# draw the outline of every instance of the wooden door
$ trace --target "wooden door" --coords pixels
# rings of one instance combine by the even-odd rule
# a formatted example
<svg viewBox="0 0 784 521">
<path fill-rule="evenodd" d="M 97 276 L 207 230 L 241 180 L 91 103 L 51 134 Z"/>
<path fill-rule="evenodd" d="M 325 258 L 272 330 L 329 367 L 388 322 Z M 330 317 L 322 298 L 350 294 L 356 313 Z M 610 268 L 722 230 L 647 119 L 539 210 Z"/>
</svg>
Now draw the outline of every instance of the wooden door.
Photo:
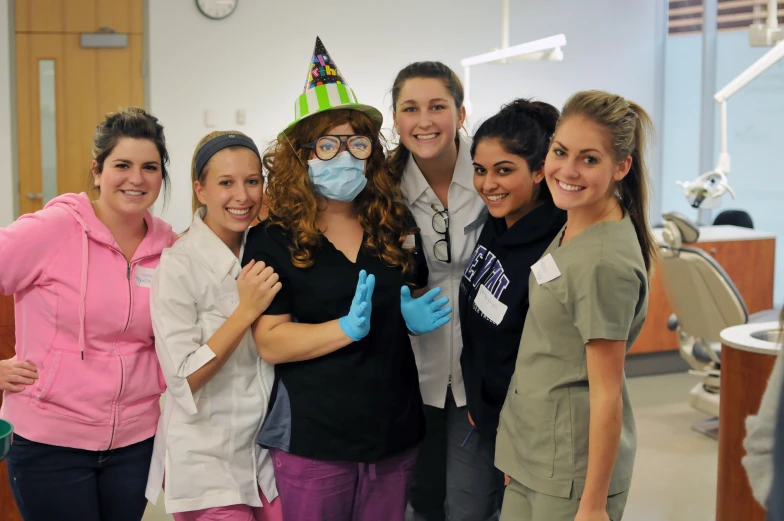
<svg viewBox="0 0 784 521">
<path fill-rule="evenodd" d="M 89 173 L 92 139 L 96 125 L 109 113 L 128 106 L 144 106 L 143 53 L 143 0 L 16 0 L 14 13 L 16 48 L 20 213 L 38 211 L 51 198 L 61 193 L 87 191 L 90 187 Z M 81 34 L 98 32 L 127 34 L 127 45 L 123 48 L 82 48 Z"/>
<path fill-rule="evenodd" d="M 129 106 L 145 106 L 143 70 L 143 0 L 14 0 L 13 4 L 16 56 L 17 116 L 20 213 L 29 213 L 41 209 L 47 200 L 62 193 L 88 191 L 92 141 L 95 128 L 107 113 Z M 0 295 L 0 360 L 14 355 L 13 298 Z M 98 32 L 127 34 L 127 45 L 123 48 L 82 48 L 81 34 Z M 4 463 L 0 466 L 0 521 L 22 521 L 12 500 Z"/>
</svg>

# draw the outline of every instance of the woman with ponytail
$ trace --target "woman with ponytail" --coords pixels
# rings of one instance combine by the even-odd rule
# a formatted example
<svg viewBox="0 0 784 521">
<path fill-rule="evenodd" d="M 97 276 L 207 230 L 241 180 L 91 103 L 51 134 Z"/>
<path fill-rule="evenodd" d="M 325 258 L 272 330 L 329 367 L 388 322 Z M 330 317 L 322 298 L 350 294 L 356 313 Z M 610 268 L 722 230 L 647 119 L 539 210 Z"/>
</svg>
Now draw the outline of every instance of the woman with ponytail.
<svg viewBox="0 0 784 521">
<path fill-rule="evenodd" d="M 441 62 L 427 61 L 409 64 L 398 73 L 392 88 L 394 124 L 400 143 L 388 156 L 388 168 L 393 181 L 400 184 L 401 191 L 420 231 L 429 272 L 429 287 L 440 287 L 444 295 L 454 302 L 457 297 L 464 267 L 469 260 L 487 215 L 485 205 L 474 189 L 470 151 L 471 139 L 462 129 L 465 121 L 464 92 L 459 77 Z M 468 521 L 481 519 L 482 498 L 488 495 L 484 488 L 474 486 L 476 481 L 470 475 L 478 447 L 474 439 L 466 440 L 472 428 L 468 420 L 465 391 L 460 361 L 462 342 L 459 320 L 453 320 L 446 326 L 427 334 L 411 337 L 428 424 L 427 434 L 420 451 L 411 496 L 411 504 L 417 521 L 444 521 L 448 511 L 451 521 Z"/>
<path fill-rule="evenodd" d="M 532 269 L 528 310 L 513 377 L 500 419 L 496 449 L 496 466 L 512 478 L 504 497 L 501 521 L 620 521 L 630 487 L 636 446 L 636 432 L 624 372 L 625 354 L 635 341 L 645 321 L 648 302 L 648 279 L 657 251 L 647 220 L 648 176 L 643 158 L 651 120 L 640 106 L 621 97 L 597 91 L 577 92 L 566 104 L 555 131 L 544 166 L 545 179 L 556 206 L 567 211 L 567 223 Z"/>
<path fill-rule="evenodd" d="M 462 276 L 459 298 L 463 345 L 461 364 L 465 384 L 469 419 L 476 429 L 472 435 L 478 450 L 464 479 L 476 489 L 482 491 L 480 519 L 486 520 L 497 514 L 503 494 L 503 474 L 494 467 L 495 442 L 500 413 L 513 372 L 528 305 L 528 281 L 531 265 L 537 261 L 567 220 L 566 213 L 555 206 L 544 178 L 544 161 L 559 114 L 558 110 L 547 103 L 518 99 L 484 122 L 476 132 L 471 149 L 474 170 L 473 185 L 487 206 L 490 217 L 485 225 Z"/>
</svg>

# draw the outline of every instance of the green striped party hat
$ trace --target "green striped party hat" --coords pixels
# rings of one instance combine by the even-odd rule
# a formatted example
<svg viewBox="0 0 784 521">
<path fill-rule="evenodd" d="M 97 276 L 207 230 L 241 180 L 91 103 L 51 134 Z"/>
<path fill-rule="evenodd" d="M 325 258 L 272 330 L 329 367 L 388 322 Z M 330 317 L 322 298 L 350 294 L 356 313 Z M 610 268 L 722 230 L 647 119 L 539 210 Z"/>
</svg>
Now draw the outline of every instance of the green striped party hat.
<svg viewBox="0 0 784 521">
<path fill-rule="evenodd" d="M 336 64 L 327 51 L 319 37 L 317 37 L 313 55 L 308 67 L 308 74 L 305 85 L 304 91 L 297 99 L 294 106 L 295 120 L 282 132 L 287 135 L 299 121 L 317 113 L 333 109 L 352 109 L 362 111 L 381 126 L 383 119 L 382 113 L 373 107 L 359 103 L 354 92 L 346 83 Z"/>
</svg>

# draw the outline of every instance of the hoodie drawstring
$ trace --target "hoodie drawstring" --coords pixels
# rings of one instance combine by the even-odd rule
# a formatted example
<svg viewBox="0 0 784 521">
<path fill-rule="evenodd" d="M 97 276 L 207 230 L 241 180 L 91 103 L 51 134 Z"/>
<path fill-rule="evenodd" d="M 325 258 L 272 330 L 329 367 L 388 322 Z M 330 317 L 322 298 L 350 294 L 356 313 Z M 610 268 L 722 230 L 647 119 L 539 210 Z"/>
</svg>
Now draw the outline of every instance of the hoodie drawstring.
<svg viewBox="0 0 784 521">
<path fill-rule="evenodd" d="M 79 321 L 80 323 L 78 344 L 81 351 L 81 359 L 84 360 L 85 340 L 85 306 L 87 282 L 88 256 L 88 239 L 86 231 L 83 231 L 82 238 L 82 263 L 80 289 L 79 312 Z"/>
<path fill-rule="evenodd" d="M 86 316 L 85 306 L 87 282 L 88 262 L 88 226 L 75 209 L 68 204 L 54 202 L 57 206 L 67 211 L 79 223 L 82 228 L 82 258 L 79 305 L 79 335 L 78 342 L 81 353 L 81 359 L 84 360 L 85 342 L 85 314 Z"/>
</svg>

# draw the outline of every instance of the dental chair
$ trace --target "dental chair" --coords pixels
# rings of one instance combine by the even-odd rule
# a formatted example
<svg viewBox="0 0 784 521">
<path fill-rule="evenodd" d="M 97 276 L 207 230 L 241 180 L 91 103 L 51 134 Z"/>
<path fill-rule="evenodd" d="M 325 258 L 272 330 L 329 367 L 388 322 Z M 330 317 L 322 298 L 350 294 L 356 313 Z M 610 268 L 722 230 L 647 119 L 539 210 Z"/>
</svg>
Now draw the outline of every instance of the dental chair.
<svg viewBox="0 0 784 521">
<path fill-rule="evenodd" d="M 674 312 L 668 321 L 668 328 L 677 333 L 681 357 L 690 365 L 692 373 L 703 377 L 702 382 L 696 385 L 690 393 L 690 405 L 695 409 L 711 416 L 710 420 L 696 424 L 694 429 L 713 438 L 717 437 L 719 409 L 721 354 L 720 332 L 727 327 L 749 323 L 776 319 L 776 310 L 763 311 L 750 316 L 743 298 L 723 268 L 706 251 L 686 245 L 696 243 L 699 238 L 699 227 L 687 217 L 674 211 L 663 215 L 663 243 L 660 247 L 659 275 L 668 301 Z"/>
</svg>

